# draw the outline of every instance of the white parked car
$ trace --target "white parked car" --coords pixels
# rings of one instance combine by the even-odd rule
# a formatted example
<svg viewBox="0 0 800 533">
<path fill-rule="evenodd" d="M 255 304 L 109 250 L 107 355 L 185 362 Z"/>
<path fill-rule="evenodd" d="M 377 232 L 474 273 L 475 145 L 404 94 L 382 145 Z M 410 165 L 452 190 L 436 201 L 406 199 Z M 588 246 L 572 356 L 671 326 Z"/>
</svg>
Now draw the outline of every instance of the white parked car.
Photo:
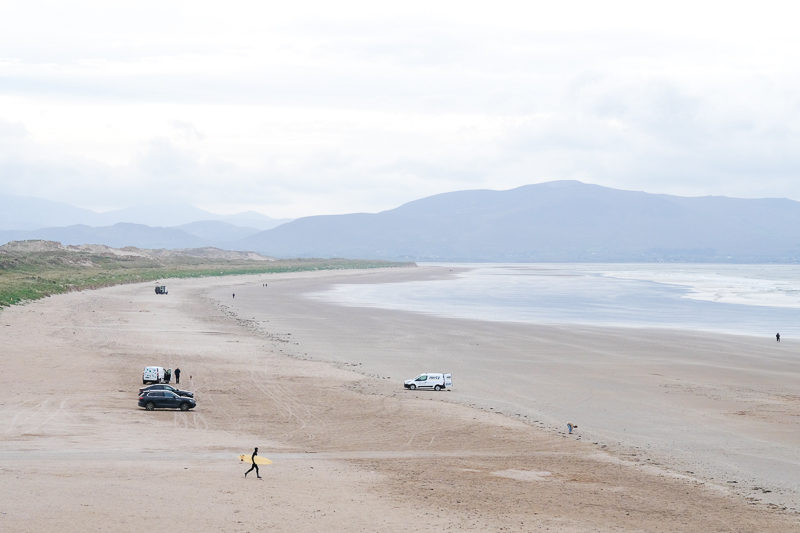
<svg viewBox="0 0 800 533">
<path fill-rule="evenodd" d="M 415 378 L 404 382 L 404 387 L 411 390 L 420 389 L 431 389 L 437 391 L 452 387 L 452 381 L 451 374 L 435 373 L 423 373 Z"/>
<path fill-rule="evenodd" d="M 163 367 L 153 366 L 147 366 L 143 372 L 143 384 L 154 383 L 152 384 L 161 383 L 169 383 L 172 376 L 172 369 L 164 369 Z"/>
</svg>

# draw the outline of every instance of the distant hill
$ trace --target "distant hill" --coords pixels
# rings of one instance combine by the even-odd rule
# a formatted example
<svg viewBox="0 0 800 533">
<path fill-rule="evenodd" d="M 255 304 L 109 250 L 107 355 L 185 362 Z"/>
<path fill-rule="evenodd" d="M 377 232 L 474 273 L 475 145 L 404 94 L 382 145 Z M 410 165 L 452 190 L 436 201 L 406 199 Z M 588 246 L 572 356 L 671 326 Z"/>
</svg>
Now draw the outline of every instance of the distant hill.
<svg viewBox="0 0 800 533">
<path fill-rule="evenodd" d="M 253 211 L 249 211 L 232 215 L 220 215 L 183 203 L 152 203 L 154 204 L 141 205 L 97 214 L 98 225 L 111 225 L 121 222 L 137 223 L 157 227 L 173 227 L 201 221 L 221 221 L 234 225 L 252 227 L 262 231 L 273 228 L 292 219 L 275 219 Z"/>
<path fill-rule="evenodd" d="M 572 181 L 561 181 L 525 186 L 506 191 L 477 190 L 446 193 L 418 200 L 385 212 L 305 217 L 261 232 L 257 229 L 276 221 L 252 211 L 230 216 L 239 224 L 208 218 L 161 228 L 127 222 L 95 227 L 82 222 L 59 227 L 0 232 L 0 244 L 14 240 L 45 239 L 74 245 L 93 244 L 120 247 L 181 249 L 213 246 L 228 250 L 250 250 L 277 257 L 332 257 L 415 261 L 512 262 L 601 261 L 618 262 L 682 261 L 691 262 L 800 262 L 800 202 L 784 199 L 739 199 L 723 197 L 683 197 L 618 190 Z M 31 226 L 49 220 L 100 220 L 94 216 L 114 217 L 48 201 L 0 195 L 0 222 Z M 196 216 L 224 217 L 182 204 L 157 204 L 142 210 L 120 210 L 115 216 L 173 222 Z"/>
<path fill-rule="evenodd" d="M 0 194 L 0 230 L 10 231 L 72 226 L 80 224 L 93 227 L 101 227 L 112 226 L 119 223 L 129 223 L 147 225 L 153 227 L 173 227 L 201 221 L 222 221 L 233 225 L 264 230 L 273 228 L 292 219 L 275 219 L 253 211 L 248 211 L 231 215 L 221 215 L 204 210 L 185 203 L 153 203 L 100 213 L 72 206 L 64 203 L 23 196 Z"/>
<path fill-rule="evenodd" d="M 305 217 L 232 243 L 239 249 L 247 249 L 278 257 L 326 257 L 398 259 L 420 261 L 493 261 L 497 262 L 618 261 L 800 262 L 800 202 L 784 199 L 740 199 L 710 196 L 693 198 L 619 190 L 573 181 L 557 181 L 525 186 L 506 191 L 477 190 L 446 193 L 407 203 L 395 209 L 375 214 L 357 214 Z"/>
<path fill-rule="evenodd" d="M 231 215 L 219 215 L 213 219 L 224 221 L 242 227 L 249 227 L 256 228 L 260 230 L 266 230 L 271 229 L 280 225 L 295 220 L 290 218 L 274 219 L 253 211 L 247 211 Z"/>
<path fill-rule="evenodd" d="M 98 213 L 96 226 L 109 226 L 119 223 L 129 223 L 146 225 L 156 227 L 170 227 L 190 223 L 196 221 L 214 219 L 216 215 L 188 204 L 182 203 L 152 203 L 144 205 L 139 205 L 117 210 Z"/>
<path fill-rule="evenodd" d="M 221 221 L 199 221 L 172 228 L 152 227 L 142 224 L 118 223 L 110 226 L 94 227 L 82 224 L 60 227 L 44 228 L 33 230 L 0 231 L 0 245 L 13 241 L 32 240 L 57 241 L 69 245 L 82 245 L 87 244 L 102 245 L 119 248 L 129 246 L 151 249 L 180 249 L 218 246 L 228 249 L 238 249 L 235 243 L 242 238 L 259 232 L 258 229 L 241 227 Z"/>
<path fill-rule="evenodd" d="M 202 239 L 209 242 L 226 242 L 238 240 L 249 236 L 258 233 L 260 229 L 239 226 L 226 222 L 211 220 L 204 220 L 176 226 L 175 228 Z"/>
<path fill-rule="evenodd" d="M 87 224 L 94 221 L 97 213 L 89 210 L 75 207 L 67 204 L 30 197 L 0 194 L 0 230 L 31 230 L 46 227 L 63 226 L 79 224 Z"/>
<path fill-rule="evenodd" d="M 66 245 L 98 244 L 118 248 L 130 246 L 155 249 L 160 248 L 176 249 L 181 248 L 198 248 L 208 246 L 208 241 L 175 228 L 151 227 L 139 224 L 120 223 L 112 226 L 102 227 L 92 227 L 85 225 L 76 225 L 65 227 L 47 228 L 29 231 L 0 231 L 0 245 L 11 241 L 36 240 L 57 241 Z"/>
</svg>

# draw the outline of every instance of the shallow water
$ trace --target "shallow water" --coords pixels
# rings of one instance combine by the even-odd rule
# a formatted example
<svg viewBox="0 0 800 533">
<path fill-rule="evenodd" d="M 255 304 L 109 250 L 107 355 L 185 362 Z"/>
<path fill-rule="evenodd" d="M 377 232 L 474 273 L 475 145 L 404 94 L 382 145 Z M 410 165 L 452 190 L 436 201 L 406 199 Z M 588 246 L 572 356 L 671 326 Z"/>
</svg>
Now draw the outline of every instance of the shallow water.
<svg viewBox="0 0 800 533">
<path fill-rule="evenodd" d="M 504 264 L 454 264 L 448 266 L 468 269 L 451 279 L 383 284 L 341 284 L 308 296 L 343 305 L 412 311 L 446 317 L 522 323 L 672 328 L 762 336 L 774 336 L 776 332 L 793 337 L 800 336 L 800 265 L 671 265 L 540 264 L 536 265 Z"/>
</svg>

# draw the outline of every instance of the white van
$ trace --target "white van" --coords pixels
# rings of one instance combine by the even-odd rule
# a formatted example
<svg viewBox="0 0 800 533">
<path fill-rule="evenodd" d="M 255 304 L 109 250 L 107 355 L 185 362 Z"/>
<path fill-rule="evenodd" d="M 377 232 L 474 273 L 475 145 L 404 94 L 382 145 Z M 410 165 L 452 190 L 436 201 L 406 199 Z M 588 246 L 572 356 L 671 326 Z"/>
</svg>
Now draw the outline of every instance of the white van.
<svg viewBox="0 0 800 533">
<path fill-rule="evenodd" d="M 415 378 L 404 382 L 404 387 L 411 390 L 420 389 L 431 389 L 437 391 L 452 387 L 452 381 L 451 374 L 435 373 L 423 373 Z"/>
<path fill-rule="evenodd" d="M 166 369 L 162 367 L 154 366 L 149 366 L 144 369 L 143 376 L 143 384 L 154 383 L 169 383 L 171 379 L 172 369 Z"/>
</svg>

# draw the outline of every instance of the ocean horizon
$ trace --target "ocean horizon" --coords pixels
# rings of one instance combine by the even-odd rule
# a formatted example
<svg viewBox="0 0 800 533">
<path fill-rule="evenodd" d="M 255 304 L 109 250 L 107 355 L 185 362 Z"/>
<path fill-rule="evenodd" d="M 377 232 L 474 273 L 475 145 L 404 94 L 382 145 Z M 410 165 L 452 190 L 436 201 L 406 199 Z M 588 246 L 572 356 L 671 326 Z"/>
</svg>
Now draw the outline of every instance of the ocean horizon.
<svg viewBox="0 0 800 533">
<path fill-rule="evenodd" d="M 640 264 L 598 264 L 576 263 L 551 264 L 465 263 L 421 263 L 420 266 L 446 266 L 458 270 L 452 278 L 384 284 L 338 284 L 326 291 L 309 294 L 308 297 L 342 305 L 400 310 L 452 318 L 551 325 L 573 325 L 679 329 L 756 336 L 773 336 L 778 332 L 789 337 L 800 337 L 800 265 Z"/>
</svg>

